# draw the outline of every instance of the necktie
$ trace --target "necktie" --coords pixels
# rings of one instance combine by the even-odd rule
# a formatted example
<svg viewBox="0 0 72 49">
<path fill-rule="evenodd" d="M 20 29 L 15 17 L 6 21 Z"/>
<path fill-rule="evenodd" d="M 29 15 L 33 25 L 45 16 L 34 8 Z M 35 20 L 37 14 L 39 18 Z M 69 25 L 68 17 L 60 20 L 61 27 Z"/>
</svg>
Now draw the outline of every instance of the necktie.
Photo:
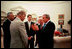
<svg viewBox="0 0 72 49">
<path fill-rule="evenodd" d="M 46 24 L 44 24 L 43 29 L 45 28 Z"/>
</svg>

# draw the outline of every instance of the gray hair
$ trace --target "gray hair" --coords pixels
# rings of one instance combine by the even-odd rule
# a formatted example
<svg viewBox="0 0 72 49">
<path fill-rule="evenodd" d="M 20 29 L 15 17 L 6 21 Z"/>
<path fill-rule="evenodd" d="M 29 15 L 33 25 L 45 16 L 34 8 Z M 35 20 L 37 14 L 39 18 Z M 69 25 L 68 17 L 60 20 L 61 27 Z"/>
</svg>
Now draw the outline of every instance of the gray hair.
<svg viewBox="0 0 72 49">
<path fill-rule="evenodd" d="M 49 18 L 50 20 L 50 16 L 47 14 L 45 14 L 43 15 L 47 17 L 45 18 Z"/>
<path fill-rule="evenodd" d="M 25 11 L 21 11 L 17 13 L 17 15 L 21 14 L 22 16 L 24 14 L 26 17 L 26 12 Z"/>
<path fill-rule="evenodd" d="M 12 15 L 12 12 L 8 12 L 7 15 L 8 17 L 11 13 Z"/>
</svg>

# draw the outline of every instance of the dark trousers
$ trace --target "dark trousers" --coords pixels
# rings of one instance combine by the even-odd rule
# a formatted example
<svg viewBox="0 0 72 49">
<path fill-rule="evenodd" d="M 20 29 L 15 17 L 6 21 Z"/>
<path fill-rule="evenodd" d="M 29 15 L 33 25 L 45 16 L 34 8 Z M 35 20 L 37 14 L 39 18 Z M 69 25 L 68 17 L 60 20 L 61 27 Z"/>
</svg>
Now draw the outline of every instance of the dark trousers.
<svg viewBox="0 0 72 49">
<path fill-rule="evenodd" d="M 53 48 L 54 44 L 51 42 L 52 43 L 48 43 L 46 42 L 45 44 L 45 40 L 43 44 L 43 42 L 41 43 L 39 43 L 39 48 Z"/>
<path fill-rule="evenodd" d="M 28 40 L 28 47 L 30 44 L 30 48 L 34 48 L 34 40 L 32 39 L 30 40 Z"/>
<path fill-rule="evenodd" d="M 5 39 L 4 42 L 4 48 L 10 48 L 10 41 L 12 40 L 9 40 Z"/>
</svg>

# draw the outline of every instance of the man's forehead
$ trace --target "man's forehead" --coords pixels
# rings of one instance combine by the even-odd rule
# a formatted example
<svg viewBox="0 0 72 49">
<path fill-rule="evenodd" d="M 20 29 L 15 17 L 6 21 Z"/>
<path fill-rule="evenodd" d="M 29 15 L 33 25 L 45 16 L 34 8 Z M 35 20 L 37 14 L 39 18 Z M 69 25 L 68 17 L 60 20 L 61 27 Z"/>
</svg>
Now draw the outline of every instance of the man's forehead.
<svg viewBox="0 0 72 49">
<path fill-rule="evenodd" d="M 31 15 L 28 17 L 33 17 Z"/>
</svg>

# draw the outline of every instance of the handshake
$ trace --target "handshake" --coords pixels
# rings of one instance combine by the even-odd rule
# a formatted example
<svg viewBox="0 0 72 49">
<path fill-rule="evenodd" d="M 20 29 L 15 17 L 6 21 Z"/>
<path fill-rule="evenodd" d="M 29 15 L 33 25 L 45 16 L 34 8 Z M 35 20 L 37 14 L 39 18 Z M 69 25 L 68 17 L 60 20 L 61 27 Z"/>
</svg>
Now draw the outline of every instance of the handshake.
<svg viewBox="0 0 72 49">
<path fill-rule="evenodd" d="M 37 25 L 36 24 L 32 24 L 32 26 L 31 26 L 33 30 L 38 31 L 39 29 Z"/>
</svg>

